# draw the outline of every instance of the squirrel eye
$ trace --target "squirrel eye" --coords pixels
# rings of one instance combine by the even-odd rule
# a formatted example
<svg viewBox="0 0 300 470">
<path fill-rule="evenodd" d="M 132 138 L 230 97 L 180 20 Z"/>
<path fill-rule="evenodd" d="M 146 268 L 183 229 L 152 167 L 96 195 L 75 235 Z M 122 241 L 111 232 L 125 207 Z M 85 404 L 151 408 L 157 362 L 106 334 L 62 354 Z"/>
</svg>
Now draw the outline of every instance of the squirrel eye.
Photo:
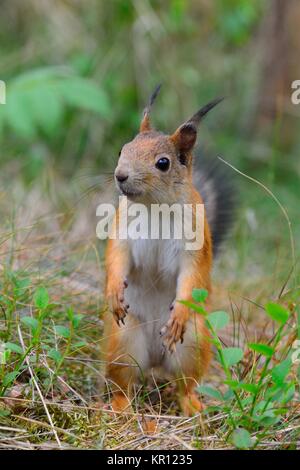
<svg viewBox="0 0 300 470">
<path fill-rule="evenodd" d="M 170 166 L 170 162 L 168 158 L 163 157 L 158 160 L 155 165 L 158 169 L 164 172 L 168 170 Z"/>
</svg>

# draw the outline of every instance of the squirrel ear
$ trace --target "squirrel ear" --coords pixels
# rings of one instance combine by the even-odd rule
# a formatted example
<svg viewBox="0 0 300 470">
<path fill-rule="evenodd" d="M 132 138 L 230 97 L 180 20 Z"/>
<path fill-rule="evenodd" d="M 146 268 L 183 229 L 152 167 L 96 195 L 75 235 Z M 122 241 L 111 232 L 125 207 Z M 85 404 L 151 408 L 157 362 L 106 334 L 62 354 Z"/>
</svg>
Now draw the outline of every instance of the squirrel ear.
<svg viewBox="0 0 300 470">
<path fill-rule="evenodd" d="M 150 97 L 148 104 L 144 110 L 143 115 L 143 117 L 140 126 L 140 132 L 143 132 L 151 130 L 150 117 L 150 112 L 153 104 L 160 90 L 161 86 L 161 84 L 159 84 L 155 89 Z"/>
<path fill-rule="evenodd" d="M 171 137 L 171 138 L 175 144 L 178 149 L 180 153 L 186 153 L 190 151 L 193 147 L 195 143 L 197 136 L 197 129 L 195 125 L 191 122 L 186 122 L 176 130 L 176 131 Z"/>
<path fill-rule="evenodd" d="M 187 121 L 179 127 L 171 137 L 171 138 L 179 150 L 179 151 L 184 153 L 191 151 L 196 142 L 197 134 L 197 128 L 200 122 L 208 112 L 225 98 L 217 98 L 209 103 L 203 107 Z"/>
</svg>

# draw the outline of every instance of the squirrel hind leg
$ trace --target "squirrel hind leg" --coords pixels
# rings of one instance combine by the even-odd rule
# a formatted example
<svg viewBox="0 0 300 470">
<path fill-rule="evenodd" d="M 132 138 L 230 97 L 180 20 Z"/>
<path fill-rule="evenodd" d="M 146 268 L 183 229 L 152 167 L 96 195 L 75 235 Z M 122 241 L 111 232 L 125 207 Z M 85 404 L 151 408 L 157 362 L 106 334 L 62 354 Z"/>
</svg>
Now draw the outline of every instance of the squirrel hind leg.
<svg viewBox="0 0 300 470">
<path fill-rule="evenodd" d="M 111 404 L 112 410 L 116 412 L 131 411 L 132 409 L 131 405 L 132 393 L 133 384 L 135 377 L 130 367 L 114 366 L 116 367 L 109 367 L 109 379 L 112 384 L 112 395 Z"/>
<path fill-rule="evenodd" d="M 116 412 L 131 411 L 131 403 L 133 383 L 134 383 L 136 378 L 135 369 L 129 365 L 125 366 L 114 364 L 109 364 L 107 368 L 106 374 L 108 379 L 112 386 L 112 398 L 111 402 L 112 410 Z M 119 362 L 123 359 L 119 357 Z M 125 361 L 124 357 L 123 361 Z"/>
<path fill-rule="evenodd" d="M 103 358 L 106 362 L 106 370 L 105 374 L 112 394 L 112 399 L 111 404 L 114 411 L 130 411 L 130 405 L 132 398 L 133 386 L 138 380 L 140 374 L 140 370 L 146 370 L 148 363 L 148 354 L 145 346 L 146 340 L 141 326 L 129 314 L 125 320 L 125 325 L 118 326 L 110 317 L 106 317 L 107 322 L 110 323 L 105 331 L 105 336 L 107 337 L 107 341 L 105 345 Z"/>
<path fill-rule="evenodd" d="M 209 366 L 211 358 L 211 348 L 209 340 L 209 335 L 203 323 L 203 319 L 199 316 L 194 318 L 194 322 L 189 322 L 183 344 L 178 347 L 177 361 L 180 366 L 181 371 L 178 383 L 178 397 L 180 406 L 184 415 L 188 416 L 192 416 L 200 412 L 205 408 L 201 401 L 199 396 L 195 390 L 201 379 L 205 374 Z"/>
</svg>

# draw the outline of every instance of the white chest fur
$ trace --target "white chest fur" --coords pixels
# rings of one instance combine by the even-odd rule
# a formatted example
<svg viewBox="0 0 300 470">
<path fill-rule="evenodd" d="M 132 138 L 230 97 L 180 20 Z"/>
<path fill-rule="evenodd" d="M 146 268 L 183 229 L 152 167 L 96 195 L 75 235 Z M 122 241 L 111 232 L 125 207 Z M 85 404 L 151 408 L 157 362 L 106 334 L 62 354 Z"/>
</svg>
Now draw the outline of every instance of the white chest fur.
<svg viewBox="0 0 300 470">
<path fill-rule="evenodd" d="M 129 313 L 139 321 L 140 327 L 135 330 L 134 343 L 131 345 L 133 357 L 138 350 L 138 358 L 145 357 L 141 365 L 144 367 L 161 365 L 162 357 L 162 347 L 161 338 L 159 333 L 163 325 L 165 325 L 170 316 L 170 306 L 176 296 L 177 279 L 179 270 L 182 248 L 182 241 L 178 240 L 140 240 L 126 240 L 129 244 L 131 259 L 131 266 L 128 277 L 128 287 L 125 291 L 125 300 L 129 305 Z"/>
<path fill-rule="evenodd" d="M 137 240 L 129 240 L 132 263 L 134 268 L 140 271 L 141 275 L 149 277 L 158 276 L 163 279 L 164 279 L 176 276 L 178 272 L 182 249 L 183 244 L 181 240 L 152 240 L 148 239 L 146 240 L 141 239 Z"/>
<path fill-rule="evenodd" d="M 155 322 L 152 329 L 156 330 L 166 322 L 170 314 L 170 305 L 176 297 L 177 280 L 182 252 L 182 240 L 140 240 L 128 240 L 131 259 L 131 266 L 128 277 L 128 287 L 125 292 L 125 297 L 130 307 L 130 313 L 143 322 Z"/>
<path fill-rule="evenodd" d="M 128 286 L 125 290 L 125 301 L 129 306 L 129 314 L 139 322 L 139 326 L 135 325 L 135 332 L 134 341 L 128 335 L 128 344 L 133 356 L 144 357 L 143 364 L 161 364 L 161 338 L 159 333 L 162 326 L 166 324 L 170 316 L 170 306 L 176 297 L 177 280 L 184 251 L 184 239 L 172 236 L 175 232 L 176 223 L 171 218 L 169 223 L 167 217 L 161 217 L 162 224 L 161 229 L 156 237 L 152 237 L 153 222 L 157 225 L 151 212 L 142 211 L 137 219 L 129 219 L 129 223 L 126 228 L 127 236 L 124 241 L 128 246 L 130 259 L 128 277 Z M 166 238 L 166 233 L 171 235 Z M 137 350 L 139 354 L 134 354 Z"/>
</svg>

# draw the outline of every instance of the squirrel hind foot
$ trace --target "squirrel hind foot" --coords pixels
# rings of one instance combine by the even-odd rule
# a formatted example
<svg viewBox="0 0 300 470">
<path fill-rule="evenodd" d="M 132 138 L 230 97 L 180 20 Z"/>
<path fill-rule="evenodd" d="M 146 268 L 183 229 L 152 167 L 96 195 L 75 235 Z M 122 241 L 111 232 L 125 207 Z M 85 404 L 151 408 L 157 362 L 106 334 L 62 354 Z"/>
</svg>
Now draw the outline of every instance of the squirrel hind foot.
<svg viewBox="0 0 300 470">
<path fill-rule="evenodd" d="M 131 407 L 131 405 L 130 401 L 126 395 L 122 392 L 116 392 L 112 394 L 114 395 L 113 396 L 111 404 L 113 412 L 117 412 L 130 411 Z"/>
<path fill-rule="evenodd" d="M 196 393 L 190 393 L 185 395 L 180 399 L 180 403 L 182 411 L 185 416 L 191 417 L 201 412 L 205 409 L 205 407 L 201 402 L 197 396 Z"/>
</svg>

